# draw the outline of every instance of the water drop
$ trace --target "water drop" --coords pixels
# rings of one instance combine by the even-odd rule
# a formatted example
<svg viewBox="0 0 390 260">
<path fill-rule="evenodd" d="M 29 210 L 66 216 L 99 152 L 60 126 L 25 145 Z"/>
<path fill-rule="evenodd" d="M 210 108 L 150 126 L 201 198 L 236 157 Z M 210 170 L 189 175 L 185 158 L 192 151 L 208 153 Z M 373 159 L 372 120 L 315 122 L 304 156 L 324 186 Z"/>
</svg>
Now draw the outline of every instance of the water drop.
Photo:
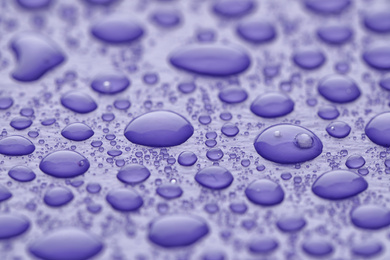
<svg viewBox="0 0 390 260">
<path fill-rule="evenodd" d="M 223 156 L 224 154 L 222 150 L 218 148 L 211 148 L 211 149 L 207 151 L 206 155 L 208 159 L 212 161 L 216 161 L 220 160 Z"/>
<path fill-rule="evenodd" d="M 234 179 L 231 173 L 226 169 L 222 167 L 218 166 L 211 166 L 205 168 L 201 170 L 195 175 L 195 179 L 198 183 L 207 188 L 212 189 L 218 190 L 220 189 L 224 189 L 230 186 Z"/>
<path fill-rule="evenodd" d="M 42 9 L 46 8 L 50 6 L 52 2 L 52 0 L 18 0 L 16 1 L 19 5 L 19 6 L 25 9 L 30 10 L 35 10 Z"/>
<path fill-rule="evenodd" d="M 195 164 L 196 163 L 198 159 L 195 153 L 194 153 L 190 151 L 185 151 L 181 153 L 180 154 L 178 158 L 178 163 L 183 166 L 191 166 Z"/>
<path fill-rule="evenodd" d="M 1 240 L 5 239 L 9 239 L 20 235 L 24 233 L 29 229 L 30 225 L 30 221 L 25 217 L 24 216 L 12 213 L 5 213 L 7 214 L 2 213 L 1 215 L 0 213 L 0 238 Z"/>
<path fill-rule="evenodd" d="M 209 76 L 214 76 L 218 77 L 229 76 L 238 74 L 246 70 L 249 66 L 251 62 L 247 53 L 240 49 L 227 46 L 205 45 L 200 45 L 196 46 L 189 46 L 180 48 L 172 53 L 169 58 L 172 65 L 180 69 L 199 74 Z"/>
<path fill-rule="evenodd" d="M 65 60 L 65 56 L 55 43 L 50 39 L 42 35 L 35 33 L 26 32 L 18 35 L 11 40 L 11 47 L 15 55 L 17 62 L 16 67 L 12 73 L 13 78 L 19 81 L 34 81 L 40 78 L 45 74 L 59 65 Z"/>
<path fill-rule="evenodd" d="M 11 120 L 10 125 L 17 130 L 23 130 L 31 126 L 33 122 L 32 121 L 32 120 L 26 117 L 16 117 Z"/>
<path fill-rule="evenodd" d="M 325 120 L 333 120 L 339 117 L 340 113 L 337 108 L 333 105 L 326 105 L 319 107 L 319 111 L 318 109 L 317 115 L 321 118 Z"/>
<path fill-rule="evenodd" d="M 276 205 L 282 202 L 284 198 L 284 192 L 280 185 L 270 180 L 266 179 L 257 180 L 252 182 L 245 190 L 245 194 L 248 199 L 252 202 L 258 205 L 265 206 L 271 206 Z"/>
<path fill-rule="evenodd" d="M 14 102 L 12 98 L 10 97 L 0 97 L 0 110 L 5 110 L 9 108 L 13 105 Z"/>
<path fill-rule="evenodd" d="M 29 182 L 35 179 L 36 178 L 36 174 L 29 168 L 25 166 L 19 165 L 21 166 L 16 166 L 10 169 L 8 173 L 9 176 L 13 179 L 20 182 Z"/>
<path fill-rule="evenodd" d="M 324 63 L 326 59 L 326 58 L 322 51 L 316 50 L 302 50 L 294 53 L 292 59 L 296 65 L 303 69 L 310 70 L 312 70 L 321 67 Z"/>
<path fill-rule="evenodd" d="M 344 75 L 335 74 L 331 75 L 322 78 L 318 85 L 318 92 L 326 99 L 332 102 L 339 103 L 346 103 L 354 101 L 358 98 L 361 94 L 360 90 L 354 81 L 350 78 Z"/>
<path fill-rule="evenodd" d="M 265 129 L 256 139 L 254 146 L 259 155 L 266 159 L 277 163 L 288 164 L 294 164 L 304 162 L 313 159 L 321 154 L 323 146 L 321 140 L 313 133 L 307 129 L 299 126 L 287 124 L 278 124 Z"/>
<path fill-rule="evenodd" d="M 117 73 L 113 73 L 109 74 L 101 74 L 95 77 L 94 78 L 91 84 L 92 89 L 97 92 L 103 94 L 111 95 L 116 94 L 122 92 L 128 88 L 130 84 L 130 81 L 125 75 Z"/>
<path fill-rule="evenodd" d="M 117 16 L 110 16 L 104 18 L 98 22 L 94 24 L 91 28 L 91 32 L 93 36 L 102 41 L 107 43 L 116 44 L 132 43 L 143 36 L 144 32 L 143 28 L 137 23 L 133 21 L 127 17 Z"/>
<path fill-rule="evenodd" d="M 279 229 L 284 232 L 295 232 L 299 231 L 303 228 L 304 228 L 306 224 L 306 220 L 301 216 L 296 214 L 289 214 L 291 215 L 287 215 L 280 217 L 276 223 L 276 224 Z"/>
<path fill-rule="evenodd" d="M 176 113 L 169 111 L 154 111 L 142 115 L 132 120 L 126 128 L 124 133 L 127 139 L 136 144 L 155 147 L 167 147 L 179 145 L 188 140 L 194 134 L 194 129 L 190 122 L 182 116 Z"/>
<path fill-rule="evenodd" d="M 327 15 L 334 15 L 339 14 L 345 10 L 350 6 L 351 2 L 351 0 L 325 0 L 327 1 L 319 0 L 305 0 L 304 3 L 306 7 L 307 8 L 311 11 L 312 11 L 318 14 Z"/>
<path fill-rule="evenodd" d="M 67 126 L 61 131 L 61 135 L 70 140 L 77 141 L 83 141 L 88 139 L 94 135 L 94 131 L 87 125 L 83 123 L 72 123 Z"/>
<path fill-rule="evenodd" d="M 238 87 L 227 87 L 229 88 L 225 88 L 221 91 L 220 91 L 218 96 L 221 101 L 230 104 L 235 104 L 243 102 L 247 99 L 248 95 L 246 91 L 242 88 Z"/>
<path fill-rule="evenodd" d="M 276 32 L 275 28 L 270 22 L 266 21 L 250 20 L 248 20 L 241 23 L 236 27 L 236 31 L 239 36 L 243 39 L 249 42 L 256 44 L 261 44 L 269 42 L 276 38 Z"/>
<path fill-rule="evenodd" d="M 365 14 L 363 20 L 365 27 L 374 32 L 379 33 L 389 33 L 390 31 L 390 11 L 388 10 L 381 10 L 379 11 L 372 11 Z"/>
<path fill-rule="evenodd" d="M 151 222 L 149 228 L 149 233 L 148 238 L 154 243 L 160 246 L 169 248 L 174 247 L 179 247 L 188 246 L 195 243 L 209 233 L 209 228 L 206 222 L 201 218 L 189 215 L 170 215 L 168 216 L 164 216 L 156 219 Z"/>
<path fill-rule="evenodd" d="M 283 93 L 273 92 L 260 95 L 253 101 L 250 108 L 253 113 L 258 116 L 268 118 L 272 118 L 284 116 L 292 112 L 294 108 L 294 103 L 289 96 Z"/>
<path fill-rule="evenodd" d="M 67 150 L 60 151 L 56 151 L 49 154 L 41 160 L 39 167 L 43 172 L 51 176 L 59 178 L 72 178 L 83 174 L 89 169 L 90 165 L 89 161 L 82 155 L 76 152 Z"/>
<path fill-rule="evenodd" d="M 180 186 L 179 186 L 175 184 L 163 184 L 156 189 L 156 193 L 162 197 L 166 199 L 172 199 L 180 197 L 182 195 L 183 191 Z"/>
<path fill-rule="evenodd" d="M 150 172 L 145 166 L 137 164 L 131 164 L 123 167 L 118 171 L 117 178 L 124 183 L 133 185 L 136 184 L 143 182 L 149 178 L 150 176 Z"/>
<path fill-rule="evenodd" d="M 337 138 L 344 138 L 348 136 L 350 134 L 351 128 L 347 123 L 340 121 L 337 121 L 330 123 L 326 128 L 327 133 L 331 136 Z"/>
<path fill-rule="evenodd" d="M 39 258 L 50 260 L 66 260 L 70 259 L 75 260 L 84 260 L 89 259 L 98 254 L 103 248 L 103 243 L 96 237 L 81 229 L 71 227 L 61 228 L 62 229 L 51 230 L 50 233 L 44 235 L 34 240 L 34 241 L 29 247 L 30 253 Z"/>
<path fill-rule="evenodd" d="M 352 253 L 355 255 L 367 258 L 376 256 L 376 255 L 380 254 L 383 250 L 383 246 L 381 242 L 374 240 L 368 240 L 366 241 L 354 244 L 351 249 Z"/>
<path fill-rule="evenodd" d="M 369 229 L 374 230 L 384 228 L 390 225 L 390 210 L 382 206 L 376 205 L 360 205 L 351 212 L 351 220 L 353 224 L 357 227 L 364 229 Z"/>
<path fill-rule="evenodd" d="M 389 70 L 390 68 L 390 46 L 386 45 L 378 45 L 373 47 L 369 48 L 363 52 L 363 60 L 370 66 L 375 69 L 382 70 Z"/>
<path fill-rule="evenodd" d="M 246 15 L 250 13 L 255 8 L 255 4 L 253 0 L 219 0 L 214 3 L 213 8 L 214 13 L 220 16 L 227 18 L 238 18 Z"/>
<path fill-rule="evenodd" d="M 346 199 L 354 196 L 366 190 L 368 186 L 367 182 L 364 178 L 353 172 L 348 170 L 333 170 L 323 174 L 313 183 L 312 188 L 313 193 L 322 198 L 331 200 L 335 200 Z"/>
<path fill-rule="evenodd" d="M 88 95 L 84 93 L 77 91 L 70 91 L 61 96 L 61 103 L 64 107 L 73 111 L 74 112 L 83 114 L 85 113 L 89 113 L 93 111 L 97 108 L 97 105 L 95 101 Z"/>
<path fill-rule="evenodd" d="M 351 169 L 357 169 L 365 165 L 365 160 L 362 156 L 358 155 L 351 155 L 346 161 L 346 166 Z"/>
<path fill-rule="evenodd" d="M 278 243 L 274 238 L 270 237 L 263 237 L 259 238 L 256 238 L 251 240 L 248 245 L 249 250 L 253 253 L 258 254 L 266 254 L 270 253 L 278 248 L 279 244 Z"/>
<path fill-rule="evenodd" d="M 223 125 L 221 129 L 221 132 L 225 135 L 229 137 L 233 137 L 237 135 L 239 133 L 239 129 L 235 124 L 229 123 L 227 123 Z"/>
<path fill-rule="evenodd" d="M 353 35 L 353 31 L 349 26 L 343 25 L 333 25 L 329 26 L 323 26 L 318 28 L 317 31 L 317 36 L 323 41 L 329 44 L 340 45 L 345 43 L 351 40 Z"/>
<path fill-rule="evenodd" d="M 70 189 L 69 189 L 65 187 L 54 187 L 47 190 L 47 191 L 44 196 L 44 200 L 45 204 L 51 207 L 59 207 L 63 206 L 67 204 L 71 201 L 73 200 L 74 196 Z"/>
<path fill-rule="evenodd" d="M 302 247 L 303 251 L 309 255 L 314 256 L 312 257 L 317 257 L 330 255 L 333 251 L 333 247 L 330 243 L 323 239 L 309 239 L 304 242 L 303 241 Z"/>
<path fill-rule="evenodd" d="M 171 10 L 163 10 L 162 9 L 155 11 L 151 16 L 151 20 L 158 26 L 164 28 L 170 28 L 175 27 L 179 25 L 181 21 L 181 17 L 179 13 L 177 11 Z"/>
<path fill-rule="evenodd" d="M 191 93 L 195 91 L 196 87 L 195 83 L 191 82 L 182 82 L 184 83 L 180 83 L 178 86 L 179 91 L 183 93 L 183 94 L 187 94 Z"/>
<path fill-rule="evenodd" d="M 12 197 L 12 193 L 4 186 L 0 184 L 0 202 L 5 201 Z"/>
<path fill-rule="evenodd" d="M 372 118 L 368 123 L 365 128 L 365 133 L 370 140 L 376 144 L 386 147 L 390 147 L 390 125 L 389 127 L 390 119 L 390 112 L 385 112 L 377 115 Z"/>
<path fill-rule="evenodd" d="M 24 137 L 20 136 L 11 136 L 3 138 L 0 142 L 0 154 L 6 155 L 9 156 L 19 156 L 26 155 L 30 154 L 34 152 L 35 148 L 34 144 L 28 139 Z"/>
<path fill-rule="evenodd" d="M 143 204 L 143 200 L 140 196 L 135 190 L 131 189 L 120 188 L 120 189 L 111 190 L 107 195 L 106 198 L 107 202 L 116 210 L 126 212 L 138 210 Z"/>
</svg>

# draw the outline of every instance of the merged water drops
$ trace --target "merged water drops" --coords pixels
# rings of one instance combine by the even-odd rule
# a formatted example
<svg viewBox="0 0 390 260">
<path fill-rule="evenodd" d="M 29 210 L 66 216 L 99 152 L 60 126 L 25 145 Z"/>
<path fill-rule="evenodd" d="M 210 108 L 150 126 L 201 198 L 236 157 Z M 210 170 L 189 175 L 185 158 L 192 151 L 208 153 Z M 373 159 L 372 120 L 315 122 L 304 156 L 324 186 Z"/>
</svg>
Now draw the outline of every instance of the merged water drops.
<svg viewBox="0 0 390 260">
<path fill-rule="evenodd" d="M 155 111 L 144 114 L 132 120 L 125 129 L 124 134 L 127 139 L 133 143 L 146 146 L 159 147 L 167 147 L 179 145 L 188 140 L 194 134 L 194 128 L 188 120 L 179 114 L 169 111 L 162 110 L 160 111 Z"/>
<path fill-rule="evenodd" d="M 13 179 L 20 182 L 29 182 L 35 179 L 36 177 L 36 175 L 29 167 L 20 165 L 14 167 L 9 170 L 8 175 Z"/>
<path fill-rule="evenodd" d="M 128 212 L 138 210 L 143 204 L 144 203 L 142 198 L 141 197 L 134 189 L 129 189 L 121 188 L 119 189 L 112 190 L 107 194 L 106 198 L 107 202 L 116 210 L 124 212 Z"/>
<path fill-rule="evenodd" d="M 229 46 L 209 45 L 193 45 L 180 48 L 171 53 L 169 60 L 172 65 L 180 69 L 199 74 L 209 76 L 214 76 L 219 77 L 235 75 L 244 72 L 249 66 L 251 62 L 247 53 L 241 49 Z"/>
<path fill-rule="evenodd" d="M 350 218 L 351 216 L 351 221 L 356 227 L 364 229 L 369 229 L 374 230 L 384 228 L 390 225 L 390 210 L 382 206 L 378 205 L 372 205 L 369 204 L 365 205 L 361 205 L 351 211 Z"/>
<path fill-rule="evenodd" d="M 120 16 L 116 15 L 114 16 L 108 16 L 92 25 L 91 30 L 92 35 L 98 39 L 104 42 L 112 44 L 118 44 L 131 43 L 142 37 L 144 33 L 144 29 L 136 22 L 132 20 L 125 16 Z"/>
<path fill-rule="evenodd" d="M 294 103 L 289 96 L 283 93 L 275 92 L 271 92 L 264 94 L 260 95 L 251 103 L 250 110 L 256 115 L 262 117 L 268 118 L 272 118 L 284 116 L 292 112 L 294 108 Z"/>
<path fill-rule="evenodd" d="M 368 123 L 365 128 L 365 133 L 370 140 L 376 144 L 386 147 L 390 147 L 390 112 L 385 112 L 377 115 L 372 118 L 371 119 Z"/>
<path fill-rule="evenodd" d="M 207 188 L 216 190 L 223 189 L 224 189 L 230 186 L 234 179 L 232 174 L 226 169 L 222 167 L 218 166 L 209 166 L 199 171 L 195 176 L 195 180 L 201 185 Z"/>
<path fill-rule="evenodd" d="M 145 166 L 138 164 L 131 164 L 123 167 L 118 171 L 117 178 L 121 181 L 127 184 L 131 184 L 132 185 L 144 182 L 146 180 L 150 177 L 150 171 Z"/>
<path fill-rule="evenodd" d="M 91 84 L 92 89 L 99 93 L 104 94 L 112 95 L 115 94 L 122 92 L 128 88 L 130 84 L 130 81 L 125 75 L 117 73 L 114 73 L 110 74 L 101 74 L 95 77 L 94 78 Z"/>
<path fill-rule="evenodd" d="M 44 196 L 44 201 L 46 205 L 53 207 L 59 207 L 63 206 L 67 204 L 71 201 L 73 200 L 74 196 L 72 192 L 69 188 L 58 186 L 60 187 L 54 187 L 47 190 Z"/>
<path fill-rule="evenodd" d="M 19 136 L 15 135 L 17 136 L 12 136 L 6 137 L 0 140 L 0 154 L 6 155 L 9 156 L 18 156 L 27 155 L 33 153 L 35 150 L 35 145 L 28 139 L 22 136 Z"/>
<path fill-rule="evenodd" d="M 236 28 L 236 31 L 239 36 L 244 40 L 254 44 L 261 44 L 269 42 L 275 39 L 276 35 L 277 35 L 275 27 L 269 22 L 268 21 L 252 20 L 242 21 Z"/>
<path fill-rule="evenodd" d="M 331 75 L 322 78 L 318 85 L 318 92 L 326 99 L 332 102 L 339 103 L 346 103 L 354 101 L 359 97 L 361 93 L 359 88 L 354 81 L 350 78 L 344 75 L 335 74 Z"/>
<path fill-rule="evenodd" d="M 97 108 L 97 104 L 96 103 L 89 95 L 82 92 L 76 91 L 71 91 L 66 93 L 61 96 L 61 104 L 66 108 L 74 112 L 83 114 L 92 112 L 93 111 Z"/>
<path fill-rule="evenodd" d="M 89 161 L 82 155 L 76 152 L 67 150 L 60 151 L 56 151 L 49 154 L 42 159 L 39 165 L 41 171 L 51 176 L 59 178 L 72 178 L 83 174 L 89 169 L 90 165 Z"/>
<path fill-rule="evenodd" d="M 303 69 L 310 70 L 312 70 L 321 67 L 324 63 L 326 59 L 326 58 L 322 51 L 315 49 L 311 49 L 307 50 L 301 50 L 294 53 L 292 59 L 296 65 Z"/>
<path fill-rule="evenodd" d="M 54 230 L 53 230 L 35 240 L 29 247 L 30 253 L 36 257 L 49 260 L 65 260 L 69 259 L 78 260 L 86 260 L 98 254 L 104 247 L 103 243 L 95 236 L 81 229 L 72 227 L 66 227 Z"/>
<path fill-rule="evenodd" d="M 188 246 L 196 242 L 201 239 L 209 233 L 209 228 L 206 222 L 202 218 L 190 215 L 168 215 L 156 219 L 151 222 L 149 226 L 149 232 L 148 236 L 151 241 L 156 244 L 160 246 L 170 248 L 175 247 L 179 247 Z"/>
<path fill-rule="evenodd" d="M 11 47 L 15 55 L 17 62 L 16 67 L 12 73 L 13 78 L 19 81 L 34 81 L 39 79 L 46 73 L 61 64 L 65 60 L 65 56 L 56 44 L 50 39 L 45 36 L 35 33 L 29 32 L 25 32 L 18 35 L 11 40 Z"/>
<path fill-rule="evenodd" d="M 252 202 L 258 205 L 265 206 L 273 206 L 281 203 L 284 199 L 284 192 L 280 185 L 270 180 L 266 179 L 257 180 L 252 182 L 245 190 L 245 194 L 248 199 Z"/>
<path fill-rule="evenodd" d="M 390 46 L 383 44 L 379 45 L 373 46 L 367 49 L 363 52 L 363 60 L 370 66 L 375 69 L 382 70 L 389 70 L 390 68 Z"/>
<path fill-rule="evenodd" d="M 87 125 L 83 123 L 72 123 L 67 126 L 61 131 L 61 135 L 70 140 L 77 141 L 83 141 L 88 139 L 94 135 L 94 131 Z"/>
<path fill-rule="evenodd" d="M 322 153 L 323 146 L 321 140 L 313 133 L 309 130 L 300 126 L 288 124 L 277 124 L 266 129 L 257 137 L 254 144 L 255 148 L 259 155 L 266 159 L 277 163 L 290 164 L 300 163 L 314 159 Z"/>
<path fill-rule="evenodd" d="M 29 229 L 30 225 L 30 220 L 27 218 L 25 216 L 13 213 L 4 213 L 0 214 L 0 239 L 10 239 L 20 235 L 24 233 Z"/>
<path fill-rule="evenodd" d="M 349 26 L 343 25 L 330 25 L 326 26 L 318 27 L 317 32 L 317 36 L 323 41 L 329 44 L 340 45 L 345 43 L 351 40 L 353 36 L 353 31 Z"/>
<path fill-rule="evenodd" d="M 312 188 L 313 193 L 320 197 L 325 199 L 336 200 L 344 199 L 352 197 L 362 192 L 367 189 L 368 185 L 367 181 L 359 175 L 351 171 L 347 170 L 333 170 L 323 174 L 313 183 Z"/>
<path fill-rule="evenodd" d="M 214 13 L 220 16 L 227 18 L 238 18 L 246 15 L 253 11 L 255 4 L 253 0 L 217 0 L 213 6 L 213 9 Z"/>
</svg>

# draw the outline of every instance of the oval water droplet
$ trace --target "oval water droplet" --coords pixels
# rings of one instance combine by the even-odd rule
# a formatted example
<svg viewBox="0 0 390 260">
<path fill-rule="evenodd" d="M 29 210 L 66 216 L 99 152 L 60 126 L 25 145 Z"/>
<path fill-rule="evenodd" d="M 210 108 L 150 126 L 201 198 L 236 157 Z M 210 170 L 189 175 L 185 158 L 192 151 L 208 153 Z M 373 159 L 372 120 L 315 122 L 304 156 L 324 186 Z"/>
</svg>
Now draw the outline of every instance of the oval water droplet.
<svg viewBox="0 0 390 260">
<path fill-rule="evenodd" d="M 299 126 L 287 124 L 278 124 L 265 129 L 256 139 L 254 146 L 259 155 L 266 159 L 277 163 L 288 164 L 294 164 L 312 160 L 321 154 L 323 146 L 321 140 L 313 133 L 307 129 Z M 283 154 L 279 152 L 283 150 Z"/>
<path fill-rule="evenodd" d="M 295 64 L 301 68 L 304 69 L 308 70 L 312 70 L 318 68 L 322 66 L 326 60 L 326 58 L 322 51 L 318 50 L 301 50 L 294 53 L 292 58 Z"/>
<path fill-rule="evenodd" d="M 30 10 L 35 10 L 42 9 L 46 8 L 50 6 L 52 2 L 52 0 L 18 0 L 16 1 L 19 5 L 19 6 L 25 9 Z"/>
<path fill-rule="evenodd" d="M 0 202 L 5 201 L 12 197 L 12 193 L 4 186 L 0 184 Z"/>
<path fill-rule="evenodd" d="M 218 166 L 211 166 L 203 169 L 198 172 L 195 176 L 195 180 L 201 185 L 207 188 L 213 189 L 217 190 L 226 188 L 230 186 L 234 179 L 231 173 L 226 169 L 222 167 Z"/>
<path fill-rule="evenodd" d="M 95 77 L 94 78 L 91 84 L 91 88 L 95 91 L 101 94 L 105 94 L 110 95 L 116 94 L 122 92 L 127 89 L 130 85 L 130 81 L 125 75 L 117 73 L 117 74 L 111 73 L 113 74 L 101 74 Z"/>
<path fill-rule="evenodd" d="M 190 166 L 194 165 L 197 161 L 198 159 L 195 153 L 189 151 L 185 151 L 181 153 L 180 154 L 178 158 L 178 163 L 183 166 Z"/>
<path fill-rule="evenodd" d="M 279 229 L 284 232 L 295 232 L 299 231 L 303 228 L 304 228 L 306 224 L 306 220 L 301 216 L 296 214 L 292 214 L 283 216 L 281 218 L 280 217 L 276 224 Z"/>
<path fill-rule="evenodd" d="M 180 69 L 199 74 L 209 76 L 229 76 L 238 74 L 246 70 L 249 66 L 251 62 L 247 53 L 240 49 L 228 46 L 208 45 L 200 45 L 196 46 L 191 46 L 183 47 L 173 52 L 169 57 L 171 64 Z"/>
<path fill-rule="evenodd" d="M 12 213 L 3 214 L 5 213 L 1 214 L 0 215 L 0 239 L 9 239 L 15 237 L 24 233 L 29 229 L 30 225 L 30 221 L 25 217 L 21 215 L 20 215 Z"/>
<path fill-rule="evenodd" d="M 131 189 L 119 188 L 121 189 L 112 190 L 107 194 L 106 199 L 109 204 L 116 210 L 124 212 L 128 212 L 138 210 L 143 204 L 143 200 L 141 197 L 135 190 Z"/>
<path fill-rule="evenodd" d="M 252 0 L 219 0 L 213 5 L 213 9 L 214 13 L 220 16 L 227 18 L 236 18 L 244 16 L 248 14 L 254 9 L 255 5 L 254 1 Z"/>
<path fill-rule="evenodd" d="M 172 199 L 180 197 L 182 195 L 183 191 L 180 186 L 179 186 L 175 184 L 163 184 L 156 189 L 156 193 L 162 197 L 166 199 Z"/>
<path fill-rule="evenodd" d="M 32 121 L 32 120 L 26 117 L 20 116 L 22 117 L 16 117 L 11 120 L 10 125 L 17 130 L 23 130 L 31 126 L 33 122 Z"/>
<path fill-rule="evenodd" d="M 330 75 L 325 77 L 321 79 L 318 85 L 318 92 L 326 99 L 332 102 L 339 103 L 346 103 L 354 101 L 361 95 L 360 89 L 352 79 L 344 75 L 336 74 Z"/>
<path fill-rule="evenodd" d="M 247 99 L 248 95 L 246 91 L 243 88 L 239 87 L 227 87 L 229 88 L 225 88 L 221 91 L 220 91 L 218 96 L 221 101 L 230 104 L 235 104 L 243 102 Z"/>
<path fill-rule="evenodd" d="M 156 25 L 163 28 L 170 28 L 175 27 L 179 25 L 181 21 L 181 17 L 179 13 L 177 11 L 173 10 L 167 10 L 159 9 L 161 10 L 156 10 L 153 14 L 152 12 L 151 18 L 152 22 Z"/>
<path fill-rule="evenodd" d="M 340 45 L 345 43 L 351 40 L 353 35 L 353 31 L 349 26 L 343 25 L 332 25 L 328 26 L 323 26 L 318 28 L 317 31 L 317 36 L 323 41 L 329 44 Z"/>
<path fill-rule="evenodd" d="M 56 151 L 49 154 L 41 160 L 39 167 L 43 172 L 51 176 L 59 178 L 72 178 L 83 174 L 89 169 L 90 165 L 89 161 L 82 155 L 76 152 L 67 150 L 61 151 Z"/>
<path fill-rule="evenodd" d="M 157 147 L 169 147 L 179 145 L 188 140 L 194 134 L 194 129 L 190 122 L 182 116 L 176 113 L 169 111 L 154 111 L 142 115 L 132 120 L 126 128 L 124 133 L 127 139 L 133 143 L 146 146 Z"/>
<path fill-rule="evenodd" d="M 143 182 L 149 178 L 150 174 L 150 172 L 145 166 L 137 164 L 131 164 L 123 167 L 118 171 L 117 178 L 124 183 L 133 185 L 136 184 Z"/>
<path fill-rule="evenodd" d="M 97 108 L 97 105 L 95 101 L 88 95 L 84 93 L 77 91 L 70 91 L 61 96 L 61 103 L 64 107 L 73 111 L 74 112 L 83 114 L 85 113 L 89 113 L 93 111 Z"/>
<path fill-rule="evenodd" d="M 13 179 L 20 182 L 28 182 L 33 180 L 36 178 L 36 174 L 29 168 L 25 166 L 23 166 L 19 165 L 21 166 L 16 166 L 10 169 L 8 173 L 9 176 Z"/>
<path fill-rule="evenodd" d="M 284 200 L 284 192 L 280 185 L 270 180 L 266 179 L 257 180 L 252 182 L 245 190 L 245 194 L 248 199 L 252 202 L 258 205 L 265 206 L 271 206 L 276 205 L 280 203 Z"/>
<path fill-rule="evenodd" d="M 274 238 L 270 237 L 263 237 L 259 238 L 256 238 L 251 240 L 248 245 L 249 249 L 252 253 L 259 254 L 266 254 L 270 253 L 278 248 L 279 244 L 278 243 Z"/>
<path fill-rule="evenodd" d="M 387 91 L 390 91 L 390 77 L 388 76 L 389 77 L 382 78 L 379 82 L 379 84 L 382 88 L 383 89 Z M 1 103 L 0 105 L 0 110 L 1 108 Z"/>
<path fill-rule="evenodd" d="M 306 0 L 304 1 L 306 8 L 318 14 L 327 15 L 335 14 L 339 14 L 345 10 L 350 6 L 351 2 L 351 0 L 325 0 L 327 1 L 319 0 Z"/>
<path fill-rule="evenodd" d="M 323 239 L 313 239 L 311 238 L 302 243 L 302 247 L 303 251 L 307 254 L 316 257 L 326 256 L 331 254 L 334 250 L 332 244 Z"/>
<path fill-rule="evenodd" d="M 323 105 L 325 106 L 321 106 L 318 111 L 317 114 L 319 117 L 325 120 L 331 120 L 335 119 L 339 117 L 340 113 L 337 108 L 333 105 Z"/>
<path fill-rule="evenodd" d="M 294 103 L 289 96 L 283 93 L 273 92 L 260 95 L 253 101 L 250 108 L 252 112 L 258 116 L 268 118 L 272 118 L 284 116 L 292 112 L 294 108 Z"/>
<path fill-rule="evenodd" d="M 46 205 L 53 207 L 60 207 L 67 204 L 71 201 L 73 200 L 74 196 L 70 189 L 69 189 L 65 187 L 55 187 L 48 189 L 44 196 L 44 201 Z"/>
<path fill-rule="evenodd" d="M 354 196 L 362 192 L 367 189 L 368 185 L 367 181 L 359 175 L 351 171 L 347 170 L 333 170 L 323 174 L 313 183 L 312 188 L 313 193 L 322 198 L 332 200 L 337 200 L 346 199 Z"/>
<path fill-rule="evenodd" d="M 275 28 L 270 22 L 266 21 L 253 20 L 249 20 L 241 23 L 236 27 L 236 31 L 239 36 L 243 39 L 249 42 L 256 44 L 261 44 L 269 42 L 276 38 L 276 32 Z"/>
<path fill-rule="evenodd" d="M 347 123 L 341 121 L 337 121 L 329 124 L 326 128 L 327 133 L 331 136 L 337 138 L 344 138 L 348 136 L 350 134 L 351 128 Z"/>
<path fill-rule="evenodd" d="M 365 133 L 370 140 L 376 144 L 386 147 L 390 147 L 390 112 L 385 112 L 377 115 L 372 118 L 368 123 L 365 128 Z"/>
<path fill-rule="evenodd" d="M 365 160 L 362 156 L 358 155 L 352 155 L 347 159 L 346 164 L 346 166 L 351 169 L 357 169 L 365 165 Z"/>
<path fill-rule="evenodd" d="M 0 154 L 11 156 L 19 156 L 26 155 L 30 154 L 34 152 L 35 148 L 34 144 L 28 139 L 24 137 L 20 136 L 10 136 L 4 138 L 0 140 Z"/>
<path fill-rule="evenodd" d="M 363 20 L 365 27 L 374 32 L 379 33 L 389 33 L 390 31 L 390 11 L 388 10 L 375 10 L 377 11 L 372 11 L 365 14 Z"/>
<path fill-rule="evenodd" d="M 149 226 L 149 232 L 148 236 L 151 241 L 156 244 L 160 246 L 170 248 L 175 247 L 179 247 L 188 246 L 198 241 L 202 238 L 209 233 L 209 228 L 206 222 L 201 218 L 189 215 L 170 215 L 158 218 L 152 221 Z"/>
<path fill-rule="evenodd" d="M 5 110 L 9 108 L 13 105 L 14 102 L 12 98 L 10 97 L 0 97 L 0 110 Z"/>
<path fill-rule="evenodd" d="M 351 220 L 353 224 L 357 227 L 364 229 L 369 229 L 374 230 L 384 228 L 390 225 L 390 210 L 382 206 L 376 205 L 361 205 L 354 209 L 351 213 Z"/>
<path fill-rule="evenodd" d="M 373 257 L 377 255 L 383 251 L 383 246 L 381 242 L 374 240 L 368 240 L 366 241 L 354 244 L 351 249 L 352 253 L 355 255 L 367 258 Z"/>
<path fill-rule="evenodd" d="M 87 125 L 83 123 L 73 123 L 68 125 L 61 131 L 61 135 L 70 140 L 77 141 L 83 141 L 88 139 L 94 135 L 94 131 Z"/>
<path fill-rule="evenodd" d="M 19 34 L 11 40 L 11 46 L 17 61 L 16 67 L 12 73 L 13 78 L 19 81 L 34 81 L 39 79 L 46 73 L 61 64 L 65 60 L 65 56 L 55 43 L 50 39 L 40 34 L 29 32 L 26 32 Z"/>
<path fill-rule="evenodd" d="M 239 133 L 239 129 L 235 124 L 229 123 L 227 123 L 223 125 L 221 129 L 221 132 L 225 135 L 229 137 L 233 137 L 237 135 Z"/>
<path fill-rule="evenodd" d="M 363 52 L 363 60 L 370 66 L 375 69 L 382 70 L 390 70 L 390 46 L 388 45 L 378 45 L 367 49 Z"/>
<path fill-rule="evenodd" d="M 50 260 L 65 260 L 69 259 L 76 260 L 86 260 L 96 255 L 103 249 L 104 245 L 98 238 L 87 232 L 81 229 L 72 227 L 67 227 L 59 229 L 53 230 L 48 233 L 36 239 L 29 247 L 30 253 L 39 258 Z"/>
<path fill-rule="evenodd" d="M 93 36 L 102 41 L 107 43 L 114 44 L 118 44 L 131 43 L 142 37 L 144 33 L 144 29 L 136 22 L 133 21 L 127 17 L 123 16 L 110 16 L 104 18 L 96 23 L 91 27 L 91 32 Z"/>
</svg>

